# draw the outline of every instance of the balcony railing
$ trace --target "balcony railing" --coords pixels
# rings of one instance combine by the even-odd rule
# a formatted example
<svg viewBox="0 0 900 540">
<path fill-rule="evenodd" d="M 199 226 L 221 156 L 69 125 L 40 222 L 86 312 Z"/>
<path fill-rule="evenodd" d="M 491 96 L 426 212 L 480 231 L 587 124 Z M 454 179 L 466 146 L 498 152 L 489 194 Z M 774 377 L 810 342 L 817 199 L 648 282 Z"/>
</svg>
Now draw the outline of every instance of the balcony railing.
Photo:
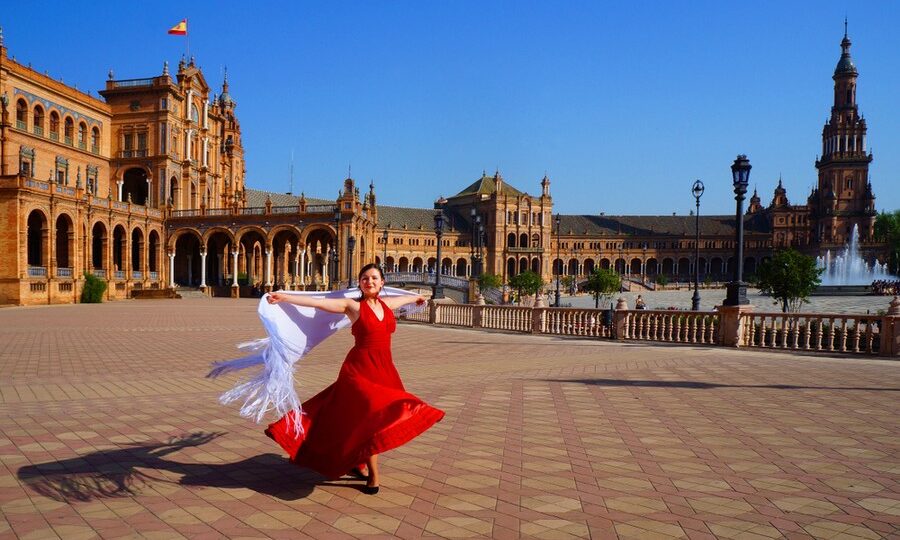
<svg viewBox="0 0 900 540">
<path fill-rule="evenodd" d="M 542 247 L 507 247 L 507 251 L 511 253 L 541 253 L 544 251 Z"/>
<path fill-rule="evenodd" d="M 157 281 L 159 279 L 159 275 L 158 272 L 153 271 L 149 271 L 151 272 L 148 272 L 148 276 L 149 280 L 153 281 Z"/>
<path fill-rule="evenodd" d="M 97 145 L 92 145 L 91 148 L 91 152 L 94 154 L 99 154 L 100 152 L 100 147 Z"/>
<path fill-rule="evenodd" d="M 113 274 L 114 279 L 118 280 L 122 280 L 125 279 L 125 272 L 123 271 L 114 271 Z"/>
<path fill-rule="evenodd" d="M 139 280 L 143 279 L 143 272 L 141 271 L 132 271 L 132 279 Z"/>
<path fill-rule="evenodd" d="M 43 278 L 47 277 L 47 268 L 45 267 L 28 266 L 27 271 L 27 276 L 35 278 Z"/>
<path fill-rule="evenodd" d="M 27 129 L 27 125 L 25 121 L 17 120 L 16 121 L 16 128 L 20 130 L 24 131 Z"/>
<path fill-rule="evenodd" d="M 115 88 L 142 87 L 145 86 L 153 86 L 153 78 L 143 78 L 141 79 L 136 79 L 120 80 L 112 81 L 112 87 Z"/>
<path fill-rule="evenodd" d="M 56 276 L 60 278 L 71 278 L 73 274 L 73 269 L 69 267 L 58 267 L 56 270 Z"/>
<path fill-rule="evenodd" d="M 33 133 L 36 135 L 40 136 L 44 136 L 44 128 L 38 125 L 33 126 Z"/>
<path fill-rule="evenodd" d="M 96 268 L 92 269 L 92 275 L 98 278 L 105 279 L 107 276 L 106 269 L 101 269 Z"/>
<path fill-rule="evenodd" d="M 51 131 L 50 134 L 50 139 L 58 142 L 60 137 L 58 132 Z"/>
<path fill-rule="evenodd" d="M 86 150 L 87 149 L 87 145 L 86 142 L 81 141 L 83 142 L 78 142 L 78 148 L 82 150 Z"/>
<path fill-rule="evenodd" d="M 65 144 L 72 146 L 73 144 L 73 138 L 70 136 L 65 136 L 64 139 Z"/>
<path fill-rule="evenodd" d="M 130 150 L 124 150 L 120 151 L 120 158 L 140 158 L 147 157 L 148 153 L 148 149 L 134 149 Z"/>
</svg>

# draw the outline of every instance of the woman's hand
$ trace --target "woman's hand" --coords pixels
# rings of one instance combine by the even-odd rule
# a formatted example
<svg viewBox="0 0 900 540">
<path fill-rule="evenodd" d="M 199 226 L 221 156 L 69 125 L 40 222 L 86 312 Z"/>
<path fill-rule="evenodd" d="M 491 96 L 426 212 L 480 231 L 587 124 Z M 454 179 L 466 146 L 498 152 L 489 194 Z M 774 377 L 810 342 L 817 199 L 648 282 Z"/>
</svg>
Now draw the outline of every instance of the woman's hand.
<svg viewBox="0 0 900 540">
<path fill-rule="evenodd" d="M 426 299 L 422 296 L 418 296 L 415 301 L 415 304 L 418 306 L 424 305 L 426 303 Z"/>
<path fill-rule="evenodd" d="M 275 304 L 281 302 L 285 300 L 285 296 L 281 294 L 277 293 L 269 293 L 267 296 L 267 300 L 269 304 Z"/>
</svg>

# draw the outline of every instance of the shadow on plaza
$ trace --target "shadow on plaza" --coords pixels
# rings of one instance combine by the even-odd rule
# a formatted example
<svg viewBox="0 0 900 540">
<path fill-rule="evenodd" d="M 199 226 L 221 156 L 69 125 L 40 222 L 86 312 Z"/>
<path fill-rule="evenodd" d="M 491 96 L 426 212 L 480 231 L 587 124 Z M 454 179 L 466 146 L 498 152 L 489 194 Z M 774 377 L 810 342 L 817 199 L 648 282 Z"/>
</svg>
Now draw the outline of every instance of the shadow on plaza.
<svg viewBox="0 0 900 540">
<path fill-rule="evenodd" d="M 847 390 L 870 391 L 900 392 L 900 388 L 862 387 L 836 386 L 808 386 L 784 384 L 729 384 L 692 381 L 635 380 L 621 379 L 543 379 L 547 382 L 576 383 L 598 386 L 617 387 L 645 387 L 668 388 L 705 389 L 730 388 L 752 388 L 786 390 Z"/>
<path fill-rule="evenodd" d="M 271 453 L 256 456 L 232 463 L 185 463 L 164 458 L 170 454 L 208 443 L 223 434 L 200 432 L 173 438 L 168 441 L 124 446 L 113 450 L 103 450 L 68 459 L 25 466 L 18 470 L 18 478 L 28 488 L 41 495 L 62 502 L 85 502 L 100 498 L 131 497 L 140 495 L 142 488 L 158 483 L 219 488 L 244 488 L 284 500 L 295 500 L 307 497 L 316 486 L 328 483 L 320 475 L 293 465 L 285 457 Z M 165 471 L 167 479 L 154 475 L 154 471 Z"/>
</svg>

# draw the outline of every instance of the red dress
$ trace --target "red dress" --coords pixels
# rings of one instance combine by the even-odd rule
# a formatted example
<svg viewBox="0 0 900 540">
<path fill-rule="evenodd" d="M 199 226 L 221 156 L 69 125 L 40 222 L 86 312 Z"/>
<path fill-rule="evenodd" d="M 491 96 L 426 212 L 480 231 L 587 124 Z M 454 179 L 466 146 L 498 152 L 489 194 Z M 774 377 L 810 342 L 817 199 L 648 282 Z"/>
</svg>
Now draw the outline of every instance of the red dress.
<svg viewBox="0 0 900 540">
<path fill-rule="evenodd" d="M 445 412 L 430 406 L 405 390 L 391 357 L 391 334 L 396 330 L 396 320 L 391 310 L 380 300 L 384 314 L 383 320 L 379 320 L 367 302 L 361 302 L 359 319 L 351 327 L 356 343 L 345 359 L 337 379 L 333 384 L 303 403 L 302 424 L 304 431 L 299 437 L 295 436 L 293 412 L 269 426 L 264 432 L 279 444 L 296 464 L 312 469 L 331 479 L 344 475 L 353 467 L 365 463 L 369 456 L 382 453 L 406 443 L 442 419 Z"/>
</svg>

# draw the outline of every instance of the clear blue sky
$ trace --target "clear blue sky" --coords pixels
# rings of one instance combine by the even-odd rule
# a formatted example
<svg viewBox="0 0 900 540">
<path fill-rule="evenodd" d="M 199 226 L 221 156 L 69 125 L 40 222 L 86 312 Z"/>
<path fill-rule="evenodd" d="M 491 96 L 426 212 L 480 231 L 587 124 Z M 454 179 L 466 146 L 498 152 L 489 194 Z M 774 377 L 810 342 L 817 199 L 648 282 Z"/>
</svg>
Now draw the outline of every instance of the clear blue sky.
<svg viewBox="0 0 900 540">
<path fill-rule="evenodd" d="M 159 75 L 164 59 L 175 65 L 185 48 L 185 38 L 165 34 L 180 18 L 189 17 L 190 47 L 210 83 L 218 89 L 226 65 L 244 136 L 249 186 L 287 192 L 291 152 L 294 156 L 294 191 L 333 199 L 351 163 L 353 176 L 364 187 L 374 178 L 380 204 L 427 207 L 440 195 L 450 195 L 497 167 L 509 183 L 535 194 L 545 170 L 550 176 L 556 209 L 565 213 L 685 214 L 694 206 L 689 190 L 695 177 L 706 182 L 703 213 L 733 213 L 729 166 L 737 153 L 747 153 L 753 166 L 751 180 L 767 204 L 780 174 L 792 203 L 803 203 L 816 180 L 814 161 L 820 150 L 821 130 L 832 106 L 832 74 L 840 52 L 844 16 L 848 17 L 853 56 L 860 73 L 857 101 L 869 124 L 868 142 L 875 156 L 870 171 L 879 209 L 900 209 L 900 1 L 709 2 L 490 1 L 407 1 L 262 3 L 250 9 L 248 2 L 154 2 L 151 8 L 121 2 L 28 4 L 28 9 L 6 10 L 0 21 L 11 56 L 80 88 L 101 89 L 111 67 L 117 79 Z"/>
</svg>

